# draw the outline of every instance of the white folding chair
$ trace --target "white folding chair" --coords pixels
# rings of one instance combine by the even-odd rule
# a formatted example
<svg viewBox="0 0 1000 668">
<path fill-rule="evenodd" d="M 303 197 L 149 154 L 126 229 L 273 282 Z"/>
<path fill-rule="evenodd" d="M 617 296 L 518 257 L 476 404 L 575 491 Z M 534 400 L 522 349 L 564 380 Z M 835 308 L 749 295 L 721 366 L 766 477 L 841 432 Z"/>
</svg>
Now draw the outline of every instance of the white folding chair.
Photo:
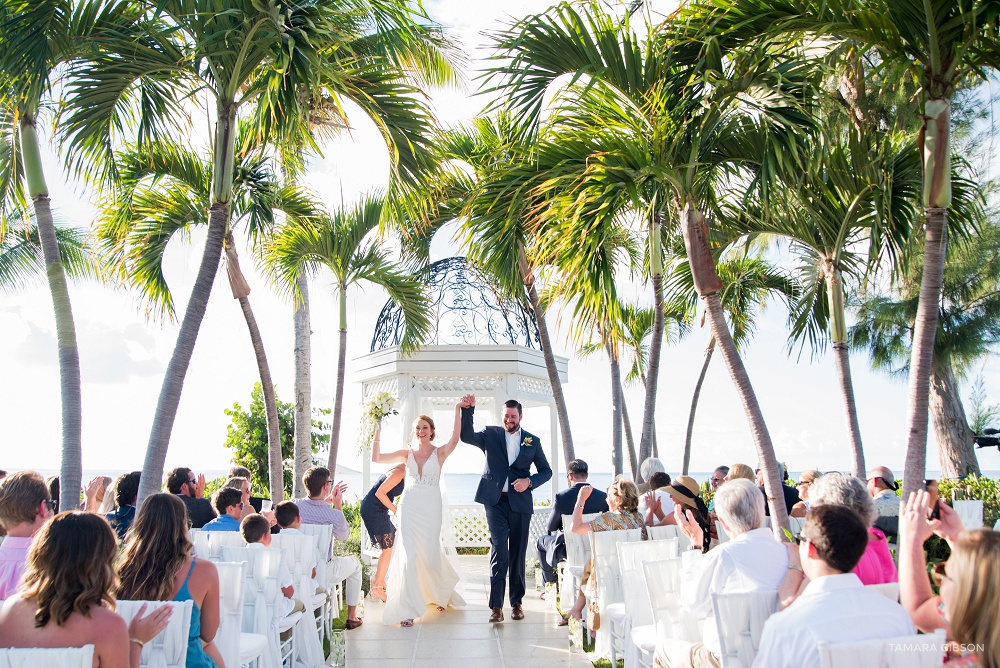
<svg viewBox="0 0 1000 668">
<path fill-rule="evenodd" d="M 804 517 L 789 517 L 788 519 L 789 521 L 790 531 L 793 536 L 797 536 L 802 531 L 806 518 Z"/>
<path fill-rule="evenodd" d="M 682 558 L 677 558 L 653 562 L 647 561 L 641 564 L 646 577 L 647 592 L 658 639 L 672 639 L 696 642 L 701 640 L 701 634 L 696 621 L 692 616 L 684 612 L 679 595 Z"/>
<path fill-rule="evenodd" d="M 239 666 L 248 664 L 262 655 L 267 644 L 267 638 L 263 634 L 243 633 L 243 616 L 247 566 L 245 562 L 215 562 L 220 580 L 220 625 L 215 641 L 227 666 Z"/>
<path fill-rule="evenodd" d="M 647 527 L 647 533 L 650 540 L 659 540 L 677 538 L 679 551 L 685 551 L 690 545 L 690 541 L 684 533 L 675 525 L 662 525 L 660 526 Z"/>
<path fill-rule="evenodd" d="M 140 657 L 140 668 L 185 668 L 186 662 L 193 601 L 149 601 L 117 600 L 115 610 L 125 621 L 127 626 L 137 614 L 144 603 L 147 607 L 144 616 L 163 606 L 169 606 L 173 609 L 166 628 L 143 646 Z"/>
<path fill-rule="evenodd" d="M 214 562 L 220 558 L 221 546 L 213 552 L 212 545 L 210 539 L 212 532 L 208 532 L 198 529 L 189 529 L 189 536 L 194 546 L 194 551 L 197 557 Z"/>
<path fill-rule="evenodd" d="M 878 592 L 894 602 L 899 602 L 899 594 L 900 590 L 898 581 L 891 583 L 885 583 L 865 586 L 869 589 Z"/>
<path fill-rule="evenodd" d="M 330 635 L 332 627 L 332 620 L 339 615 L 344 602 L 343 582 L 329 583 L 327 576 L 328 563 L 332 554 L 333 538 L 333 527 L 329 525 L 303 525 L 298 528 L 302 533 L 316 537 L 316 575 L 315 580 L 327 589 L 328 596 L 323 615 L 323 624 L 326 634 Z M 362 531 L 363 538 L 367 539 L 367 532 Z"/>
<path fill-rule="evenodd" d="M 570 529 L 572 522 L 572 515 L 562 515 L 563 522 L 564 536 L 567 555 L 567 559 L 559 564 L 557 571 L 559 579 L 559 589 L 563 592 L 569 592 L 573 595 L 578 590 L 584 566 L 591 557 L 590 541 L 587 535 L 571 533 Z M 584 522 L 589 522 L 598 517 L 601 513 L 590 513 L 582 516 Z"/>
<path fill-rule="evenodd" d="M 598 606 L 601 619 L 610 621 L 609 605 L 625 602 L 618 559 L 617 544 L 621 542 L 636 542 L 642 539 L 642 529 L 593 532 L 589 533 L 590 539 L 594 573 L 596 577 Z M 618 653 L 611 640 L 611 623 L 602 623 L 598 630 L 595 645 L 595 654 L 600 657 L 610 656 L 611 664 L 615 665 L 618 658 Z"/>
<path fill-rule="evenodd" d="M 678 558 L 678 539 L 671 538 L 653 541 L 623 542 L 617 544 L 618 556 L 624 591 L 624 603 L 608 605 L 611 628 L 611 641 L 616 653 L 623 656 L 626 668 L 631 668 L 638 664 L 651 665 L 652 652 L 655 647 L 655 628 L 642 565 L 646 561 L 656 561 Z M 647 659 L 643 662 L 643 649 L 649 652 Z"/>
<path fill-rule="evenodd" d="M 222 560 L 222 548 L 227 547 L 243 547 L 247 544 L 239 531 L 213 531 L 191 530 L 195 547 L 195 554 L 199 557 L 215 562 Z"/>
<path fill-rule="evenodd" d="M 78 648 L 36 648 L 0 649 L 0 668 L 93 668 L 94 645 L 89 644 Z"/>
<path fill-rule="evenodd" d="M 945 650 L 945 630 L 939 629 L 932 634 L 922 634 L 875 640 L 833 644 L 821 641 L 819 645 L 820 668 L 939 668 L 943 661 Z"/>
<path fill-rule="evenodd" d="M 722 593 L 712 593 L 712 602 L 716 627 L 718 631 L 722 668 L 750 668 L 759 649 L 761 633 L 765 622 L 779 607 L 777 590 L 755 590 L 757 591 Z"/>
<path fill-rule="evenodd" d="M 239 547 L 228 546 L 223 548 L 223 558 L 227 561 L 247 563 L 247 583 L 244 599 L 243 632 L 264 635 L 267 639 L 267 645 L 260 659 L 260 664 L 269 668 L 283 665 L 287 661 L 290 668 L 295 662 L 295 638 L 293 633 L 286 641 L 280 641 L 280 634 L 290 630 L 302 618 L 302 613 L 298 612 L 282 617 L 278 616 L 278 603 L 282 594 L 279 578 L 279 568 L 283 557 L 279 549 Z"/>
<path fill-rule="evenodd" d="M 322 650 L 322 635 L 325 625 L 323 612 L 326 607 L 327 597 L 326 593 L 316 593 L 316 585 L 311 577 L 316 560 L 316 537 L 311 535 L 283 535 L 279 533 L 272 537 L 271 549 L 280 549 L 286 566 L 291 574 L 295 590 L 294 598 L 302 602 L 306 610 L 301 622 L 296 627 L 296 655 L 298 660 L 307 665 L 321 665 L 324 661 Z"/>
</svg>

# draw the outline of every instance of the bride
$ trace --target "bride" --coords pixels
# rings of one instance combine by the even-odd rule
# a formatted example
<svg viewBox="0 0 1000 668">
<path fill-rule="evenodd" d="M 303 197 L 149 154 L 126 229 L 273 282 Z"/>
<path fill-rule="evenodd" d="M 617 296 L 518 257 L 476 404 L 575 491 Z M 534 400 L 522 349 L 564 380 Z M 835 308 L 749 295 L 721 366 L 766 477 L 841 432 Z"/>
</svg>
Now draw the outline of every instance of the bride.
<svg viewBox="0 0 1000 668">
<path fill-rule="evenodd" d="M 435 605 L 440 612 L 449 604 L 464 605 L 464 600 L 454 591 L 460 578 L 441 548 L 442 498 L 439 484 L 443 462 L 454 450 L 459 440 L 462 408 L 467 404 L 461 402 L 456 406 L 453 435 L 446 444 L 436 448 L 432 443 L 435 436 L 434 422 L 430 417 L 420 416 L 415 420 L 411 440 L 416 439 L 416 446 L 389 453 L 381 453 L 379 447 L 381 423 L 377 428 L 372 449 L 372 462 L 390 464 L 404 462 L 406 466 L 406 484 L 397 506 L 398 533 L 389 571 L 387 599 L 383 614 L 383 623 L 387 625 L 398 623 L 405 627 L 413 626 L 413 619 L 423 615 L 428 605 Z"/>
</svg>

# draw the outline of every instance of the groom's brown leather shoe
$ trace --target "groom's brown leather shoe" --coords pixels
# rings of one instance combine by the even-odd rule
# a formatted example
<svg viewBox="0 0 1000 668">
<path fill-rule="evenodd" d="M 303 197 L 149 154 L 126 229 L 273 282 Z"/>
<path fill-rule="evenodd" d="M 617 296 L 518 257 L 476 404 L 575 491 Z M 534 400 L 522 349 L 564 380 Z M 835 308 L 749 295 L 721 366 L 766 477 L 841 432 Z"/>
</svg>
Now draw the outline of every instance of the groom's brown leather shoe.
<svg viewBox="0 0 1000 668">
<path fill-rule="evenodd" d="M 520 620 L 524 619 L 524 615 L 523 610 L 521 606 L 514 606 L 512 609 L 512 620 Z"/>
<path fill-rule="evenodd" d="M 502 608 L 492 608 L 492 613 L 489 619 L 489 623 L 498 623 L 503 621 L 504 619 Z"/>
</svg>

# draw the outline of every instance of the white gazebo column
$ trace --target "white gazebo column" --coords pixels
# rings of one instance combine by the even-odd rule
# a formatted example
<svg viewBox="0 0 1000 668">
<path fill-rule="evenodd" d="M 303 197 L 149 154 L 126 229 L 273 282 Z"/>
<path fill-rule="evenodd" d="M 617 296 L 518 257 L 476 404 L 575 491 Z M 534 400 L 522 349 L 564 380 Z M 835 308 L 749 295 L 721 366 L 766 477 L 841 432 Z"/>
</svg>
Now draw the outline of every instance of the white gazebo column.
<svg viewBox="0 0 1000 668">
<path fill-rule="evenodd" d="M 560 446 L 558 416 L 554 404 L 549 403 L 548 406 L 550 418 L 550 466 L 552 470 L 552 475 L 550 499 L 554 505 L 554 496 L 559 490 L 560 477 L 559 468 Z"/>
</svg>

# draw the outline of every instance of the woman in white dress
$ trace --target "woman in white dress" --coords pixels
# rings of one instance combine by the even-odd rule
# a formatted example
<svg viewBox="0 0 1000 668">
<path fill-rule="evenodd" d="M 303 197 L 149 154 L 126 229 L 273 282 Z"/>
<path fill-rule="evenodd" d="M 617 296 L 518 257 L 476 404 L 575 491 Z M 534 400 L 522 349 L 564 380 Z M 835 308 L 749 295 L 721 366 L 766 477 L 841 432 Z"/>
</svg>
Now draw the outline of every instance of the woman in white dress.
<svg viewBox="0 0 1000 668">
<path fill-rule="evenodd" d="M 414 422 L 411 444 L 416 441 L 415 446 L 389 453 L 381 453 L 379 447 L 381 425 L 377 428 L 372 450 L 372 462 L 390 464 L 406 462 L 406 481 L 404 490 L 397 505 L 397 537 L 389 572 L 387 598 L 382 621 L 387 625 L 398 623 L 405 627 L 413 626 L 413 618 L 422 617 L 428 605 L 434 605 L 441 612 L 450 604 L 465 605 L 455 590 L 460 578 L 441 548 L 442 502 L 440 479 L 443 463 L 454 450 L 459 440 L 462 408 L 467 404 L 456 404 L 453 435 L 447 443 L 438 448 L 433 445 L 435 431 L 433 419 L 421 415 Z"/>
</svg>

